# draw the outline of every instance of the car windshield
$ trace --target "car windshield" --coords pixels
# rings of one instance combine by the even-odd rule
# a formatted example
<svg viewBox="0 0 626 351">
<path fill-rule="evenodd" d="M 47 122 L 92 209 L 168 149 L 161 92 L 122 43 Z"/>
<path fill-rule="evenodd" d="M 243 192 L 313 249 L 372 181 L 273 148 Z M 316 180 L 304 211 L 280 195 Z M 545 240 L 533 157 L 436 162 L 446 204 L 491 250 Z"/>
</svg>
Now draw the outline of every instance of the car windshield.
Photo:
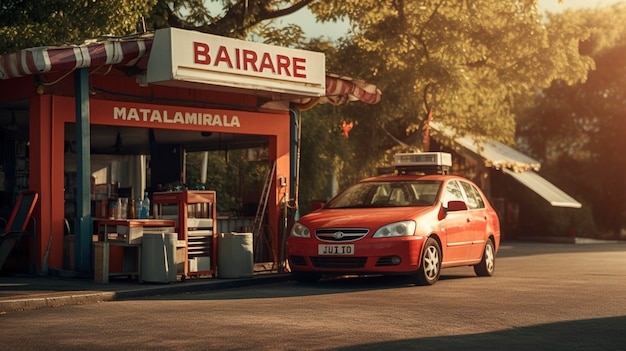
<svg viewBox="0 0 626 351">
<path fill-rule="evenodd" d="M 393 181 L 370 181 L 357 183 L 351 186 L 327 203 L 326 208 L 358 208 L 362 207 L 366 208 L 389 207 L 426 206 L 432 206 L 438 197 L 442 181 L 428 180 L 413 180 Z"/>
</svg>

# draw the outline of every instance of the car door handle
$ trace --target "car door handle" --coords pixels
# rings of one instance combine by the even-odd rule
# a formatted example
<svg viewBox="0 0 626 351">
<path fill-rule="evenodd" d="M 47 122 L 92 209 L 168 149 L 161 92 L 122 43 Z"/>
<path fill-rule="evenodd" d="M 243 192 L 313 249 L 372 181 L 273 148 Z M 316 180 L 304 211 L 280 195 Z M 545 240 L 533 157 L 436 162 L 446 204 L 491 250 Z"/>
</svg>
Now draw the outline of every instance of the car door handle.
<svg viewBox="0 0 626 351">
<path fill-rule="evenodd" d="M 468 224 L 469 223 L 471 222 L 471 218 L 468 217 L 466 220 Z"/>
</svg>

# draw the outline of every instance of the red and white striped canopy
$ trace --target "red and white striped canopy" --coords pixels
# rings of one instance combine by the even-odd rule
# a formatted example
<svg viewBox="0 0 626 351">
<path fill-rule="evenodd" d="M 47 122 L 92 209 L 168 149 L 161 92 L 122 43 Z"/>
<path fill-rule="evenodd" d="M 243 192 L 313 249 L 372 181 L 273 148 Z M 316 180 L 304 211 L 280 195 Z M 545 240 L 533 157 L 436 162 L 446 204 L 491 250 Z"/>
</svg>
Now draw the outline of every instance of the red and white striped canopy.
<svg viewBox="0 0 626 351">
<path fill-rule="evenodd" d="M 9 79 L 44 73 L 70 71 L 81 68 L 96 68 L 106 66 L 134 66 L 144 57 L 149 57 L 153 41 L 153 34 L 149 33 L 140 36 L 125 38 L 113 38 L 79 45 L 55 47 L 41 47 L 26 49 L 13 53 L 0 55 L 0 79 Z M 371 104 L 375 104 L 381 101 L 382 93 L 376 86 L 363 81 L 331 74 L 326 74 L 326 96 L 315 99 L 299 99 L 293 102 L 311 106 L 317 103 L 324 103 L 339 104 L 351 101 L 359 101 Z"/>
<path fill-rule="evenodd" d="M 27 49 L 21 51 L 0 56 L 0 79 L 8 79 L 43 73 L 70 71 L 75 69 L 91 67 L 96 68 L 100 66 L 113 65 L 133 66 L 143 57 L 149 55 L 152 44 L 152 38 L 135 38 L 131 40 L 110 40 L 74 46 L 50 47 L 42 47 Z"/>
</svg>

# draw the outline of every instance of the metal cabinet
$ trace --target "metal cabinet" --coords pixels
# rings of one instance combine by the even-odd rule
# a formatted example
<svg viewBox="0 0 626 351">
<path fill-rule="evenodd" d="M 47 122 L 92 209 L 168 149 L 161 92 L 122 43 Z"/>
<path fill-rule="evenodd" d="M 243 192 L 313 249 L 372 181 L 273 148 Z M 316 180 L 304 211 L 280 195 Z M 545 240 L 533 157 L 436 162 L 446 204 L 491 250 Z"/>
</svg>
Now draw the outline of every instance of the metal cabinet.
<svg viewBox="0 0 626 351">
<path fill-rule="evenodd" d="M 159 192 L 153 194 L 154 216 L 160 219 L 173 219 L 176 223 L 176 229 L 180 240 L 186 243 L 184 251 L 182 278 L 200 275 L 207 275 L 216 276 L 217 269 L 217 236 L 215 232 L 216 224 L 216 192 L 210 190 Z"/>
</svg>

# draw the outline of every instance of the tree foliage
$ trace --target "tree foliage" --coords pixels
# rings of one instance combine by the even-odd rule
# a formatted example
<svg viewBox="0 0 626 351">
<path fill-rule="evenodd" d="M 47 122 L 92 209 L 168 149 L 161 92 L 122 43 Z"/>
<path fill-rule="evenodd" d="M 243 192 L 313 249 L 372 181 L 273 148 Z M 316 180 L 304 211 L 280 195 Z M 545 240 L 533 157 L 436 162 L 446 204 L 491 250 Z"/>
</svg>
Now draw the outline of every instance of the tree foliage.
<svg viewBox="0 0 626 351">
<path fill-rule="evenodd" d="M 26 48 L 41 46 L 62 45 L 80 42 L 105 35 L 121 36 L 137 32 L 140 27 L 142 16 L 146 17 L 158 0 L 92 0 L 74 1 L 52 0 L 3 0 L 0 6 L 0 53 L 11 52 Z"/>
<path fill-rule="evenodd" d="M 590 73 L 587 82 L 570 86 L 559 80 L 535 96 L 534 106 L 521 114 L 518 125 L 519 135 L 532 153 L 542 160 L 546 171 L 559 174 L 569 188 L 592 206 L 594 218 L 600 231 L 617 235 L 626 224 L 626 179 L 623 175 L 626 170 L 626 160 L 618 151 L 626 148 L 626 67 L 623 59 L 626 55 L 626 28 L 613 25 L 626 20 L 626 6 L 622 5 L 604 9 L 569 12 L 550 18 L 551 26 L 579 26 L 588 28 L 590 35 L 581 45 L 581 51 L 593 57 L 597 68 Z"/>
</svg>

